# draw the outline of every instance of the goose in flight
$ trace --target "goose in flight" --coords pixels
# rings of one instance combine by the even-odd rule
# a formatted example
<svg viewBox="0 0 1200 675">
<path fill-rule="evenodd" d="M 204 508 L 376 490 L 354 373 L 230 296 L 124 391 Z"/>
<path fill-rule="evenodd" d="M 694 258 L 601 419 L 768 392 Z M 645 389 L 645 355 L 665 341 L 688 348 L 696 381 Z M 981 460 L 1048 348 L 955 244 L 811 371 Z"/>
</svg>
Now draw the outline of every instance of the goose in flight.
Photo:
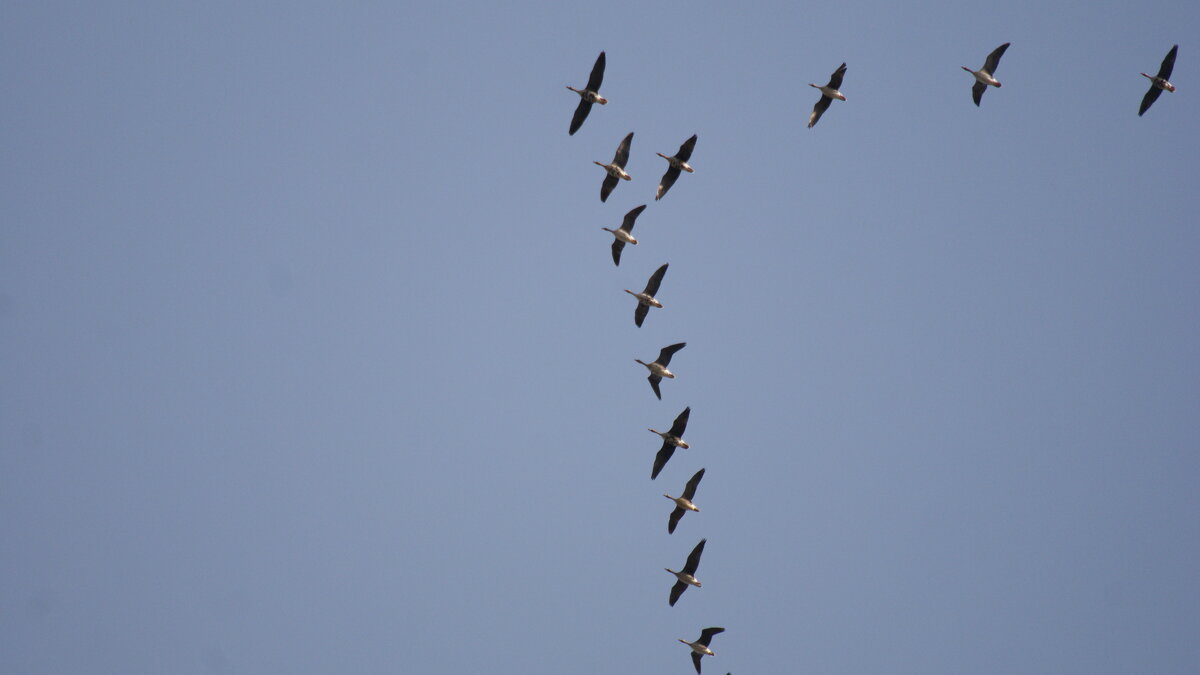
<svg viewBox="0 0 1200 675">
<path fill-rule="evenodd" d="M 1162 62 L 1156 77 L 1143 73 L 1139 73 L 1149 79 L 1151 84 L 1141 103 L 1138 115 L 1142 116 L 1157 99 L 1163 90 L 1174 92 L 1177 88 L 1169 81 L 1177 54 L 1178 45 L 1174 45 Z"/>
<path fill-rule="evenodd" d="M 648 313 L 650 307 L 662 308 L 663 304 L 654 297 L 658 290 L 669 264 L 662 264 L 649 279 L 643 292 L 637 293 L 625 288 L 624 291 L 634 296 L 638 301 L 634 316 L 636 326 L 641 327 Z"/>
<path fill-rule="evenodd" d="M 682 436 L 685 432 L 690 414 L 690 407 L 686 407 L 675 419 L 669 431 L 663 432 L 652 429 L 647 429 L 663 438 L 663 444 L 655 458 L 652 470 L 651 479 L 655 479 L 672 455 L 677 447 L 686 449 L 690 447 L 688 443 L 682 440 Z M 669 530 L 674 530 L 673 525 Z"/>
<path fill-rule="evenodd" d="M 619 266 L 621 254 L 626 244 L 637 245 L 638 241 L 631 233 L 637 218 L 646 207 L 646 205 L 641 205 L 631 210 L 626 214 L 622 223 L 616 230 L 605 227 L 600 228 L 609 232 L 615 237 L 611 247 L 613 260 L 615 265 Z"/>
<path fill-rule="evenodd" d="M 680 638 L 679 641 L 689 646 L 692 650 L 692 658 L 697 674 L 700 675 L 701 671 L 701 657 L 704 655 L 715 656 L 715 654 L 708 646 L 711 641 L 712 637 L 726 630 L 722 627 L 709 627 L 703 629 L 700 638 L 694 642 L 689 642 Z"/>
<path fill-rule="evenodd" d="M 593 104 L 597 103 L 603 105 L 607 104 L 608 100 L 598 94 L 603 79 L 606 62 L 605 52 L 602 51 L 595 62 L 585 89 L 581 90 L 567 85 L 567 89 L 579 94 L 581 99 L 574 113 L 569 130 L 569 135 L 573 135 L 581 126 L 589 114 Z"/>
<path fill-rule="evenodd" d="M 694 497 L 697 487 L 705 472 L 703 467 L 688 481 L 681 496 L 676 498 L 664 493 L 664 496 L 675 502 L 676 507 L 669 516 L 668 531 L 672 535 L 679 521 L 684 515 L 686 510 L 690 510 L 696 512 L 700 511 L 691 501 Z"/>
<path fill-rule="evenodd" d="M 605 202 L 610 194 L 621 179 L 629 181 L 632 177 L 623 169 L 629 158 L 630 146 L 634 133 L 630 132 L 619 145 L 611 164 L 604 164 L 594 160 L 595 164 L 604 168 L 607 174 L 602 184 L 601 195 L 601 201 Z"/>
<path fill-rule="evenodd" d="M 638 359 L 634 360 L 649 369 L 650 374 L 647 378 L 657 398 L 661 401 L 660 382 L 664 377 L 674 379 L 675 375 L 669 371 L 667 367 L 673 355 L 686 346 L 685 341 L 667 346 L 661 349 L 658 357 L 654 362 L 646 363 Z"/>
<path fill-rule="evenodd" d="M 991 52 L 988 56 L 983 67 L 978 72 L 965 66 L 961 68 L 972 74 L 976 80 L 972 90 L 973 99 L 976 105 L 980 105 L 982 96 L 989 85 L 999 88 L 1003 85 L 994 78 L 995 71 L 1002 56 L 1010 45 L 1010 43 L 1004 43 Z"/>
<path fill-rule="evenodd" d="M 687 558 L 685 565 L 681 571 L 675 571 L 668 568 L 663 568 L 675 576 L 677 580 L 670 592 L 669 605 L 674 606 L 679 598 L 689 585 L 701 587 L 701 583 L 694 575 L 696 571 L 707 539 L 702 539 L 694 548 Z"/>
<path fill-rule="evenodd" d="M 846 97 L 839 91 L 845 73 L 847 69 L 846 63 L 842 63 L 833 73 L 827 85 L 821 86 L 812 83 L 808 85 L 820 90 L 822 95 L 815 105 L 810 116 L 808 128 L 812 128 L 831 104 L 834 98 L 846 102 Z"/>
<path fill-rule="evenodd" d="M 681 170 L 691 173 L 695 170 L 687 163 L 694 149 L 698 136 L 694 134 L 682 144 L 677 152 L 672 158 L 660 153 L 655 153 L 669 162 L 669 166 L 662 178 L 657 190 L 656 201 L 663 197 L 681 174 Z"/>
</svg>

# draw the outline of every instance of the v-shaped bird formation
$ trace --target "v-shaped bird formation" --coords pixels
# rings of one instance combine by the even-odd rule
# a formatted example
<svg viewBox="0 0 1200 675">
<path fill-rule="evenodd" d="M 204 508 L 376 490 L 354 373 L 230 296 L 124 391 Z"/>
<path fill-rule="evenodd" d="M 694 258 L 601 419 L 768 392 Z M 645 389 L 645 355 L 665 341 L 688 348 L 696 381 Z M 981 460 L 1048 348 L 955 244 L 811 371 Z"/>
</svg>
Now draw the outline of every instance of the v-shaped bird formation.
<svg viewBox="0 0 1200 675">
<path fill-rule="evenodd" d="M 606 54 L 602 51 L 596 59 L 584 90 L 566 86 L 581 98 L 570 121 L 569 135 L 576 134 L 590 114 L 593 104 L 605 105 L 610 101 L 599 94 L 606 67 Z M 648 430 L 662 438 L 662 444 L 653 461 L 650 477 L 653 481 L 659 476 L 677 449 L 691 447 L 683 439 L 692 409 L 687 406 L 675 419 L 668 431 Z M 592 162 L 606 170 L 599 197 L 603 203 L 607 201 L 621 181 L 633 181 L 627 170 L 634 134 L 630 131 L 620 142 L 610 163 Z M 669 164 L 656 189 L 655 201 L 661 200 L 684 172 L 693 173 L 695 169 L 689 164 L 699 137 L 692 133 L 672 156 L 655 152 Z M 973 76 L 972 101 L 979 107 L 988 88 L 1002 86 L 995 76 L 1000 61 L 1010 46 L 1007 42 L 992 50 L 978 70 L 961 67 Z M 705 537 L 692 549 L 680 571 L 664 568 L 677 579 L 670 590 L 668 604 L 674 607 L 689 586 L 698 588 L 702 585 L 696 575 L 707 541 Z M 841 90 L 848 65 L 844 62 L 834 70 L 826 85 L 809 83 L 822 94 L 812 108 L 807 127 L 812 129 L 836 100 L 848 100 Z M 1170 81 L 1178 50 L 1175 44 L 1167 54 L 1156 75 L 1140 73 L 1150 81 L 1150 87 L 1142 99 L 1138 113 L 1141 117 L 1158 98 L 1162 91 L 1174 92 L 1177 88 Z M 649 278 L 642 292 L 624 289 L 638 301 L 634 313 L 634 324 L 640 328 L 652 307 L 662 309 L 663 305 L 657 296 L 669 265 L 664 262 Z M 649 363 L 634 359 L 649 371 L 647 379 L 656 398 L 662 400 L 661 383 L 663 379 L 675 379 L 676 375 L 669 369 L 672 358 L 688 344 L 679 342 L 661 348 L 656 359 Z M 706 469 L 700 468 L 687 482 L 678 497 L 663 493 L 675 506 L 668 519 L 668 534 L 673 534 L 688 511 L 700 512 L 693 500 Z M 619 267 L 625 246 L 640 243 L 632 234 L 635 223 L 648 206 L 643 204 L 627 211 L 619 228 L 601 227 L 613 236 L 611 248 L 613 264 Z M 692 661 L 697 674 L 701 674 L 701 657 L 716 655 L 710 646 L 713 637 L 725 631 L 724 627 L 706 627 L 696 641 L 678 640 L 690 648 Z"/>
</svg>

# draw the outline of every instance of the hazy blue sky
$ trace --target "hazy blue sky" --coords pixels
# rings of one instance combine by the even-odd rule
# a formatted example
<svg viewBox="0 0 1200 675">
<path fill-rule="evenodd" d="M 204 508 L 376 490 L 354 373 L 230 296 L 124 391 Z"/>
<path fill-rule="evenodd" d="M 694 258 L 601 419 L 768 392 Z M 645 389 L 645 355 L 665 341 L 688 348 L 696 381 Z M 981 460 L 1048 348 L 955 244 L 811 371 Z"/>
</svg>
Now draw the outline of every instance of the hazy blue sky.
<svg viewBox="0 0 1200 675">
<path fill-rule="evenodd" d="M 1200 4 L 1184 2 L 858 3 L 606 3 L 3 3 L 0 25 L 0 673 L 493 673 L 693 673 L 685 645 L 705 626 L 723 625 L 704 673 L 1108 674 L 1200 672 L 1200 190 Z M 606 105 L 568 137 L 576 96 L 600 50 L 607 50 Z M 680 450 L 655 482 L 648 480 L 660 430 L 690 404 L 689 450 Z M 631 180 L 601 204 L 599 167 L 632 130 Z M 1147 81 L 1173 43 L 1180 43 L 1174 92 L 1137 117 Z M 660 203 L 652 199 L 668 155 L 695 132 L 694 167 Z M 814 130 L 805 128 L 816 90 L 844 60 L 846 102 L 835 101 Z M 669 608 L 670 574 L 707 537 L 697 588 Z M 699 507 L 667 536 L 668 500 L 702 466 Z M 636 362 L 684 340 L 658 402 Z M 980 109 L 971 102 L 972 69 L 1002 42 L 1012 41 Z M 606 227 L 647 202 L 620 268 L 612 266 Z M 634 291 L 665 261 L 671 266 L 643 329 L 633 326 Z"/>
</svg>

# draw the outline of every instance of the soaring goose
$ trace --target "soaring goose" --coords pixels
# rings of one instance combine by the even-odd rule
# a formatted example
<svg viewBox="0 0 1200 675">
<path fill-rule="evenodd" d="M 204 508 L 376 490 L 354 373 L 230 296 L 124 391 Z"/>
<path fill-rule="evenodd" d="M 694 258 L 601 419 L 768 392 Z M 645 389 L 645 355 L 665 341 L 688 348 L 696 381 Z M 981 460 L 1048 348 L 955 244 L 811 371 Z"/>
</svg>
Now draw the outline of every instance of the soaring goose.
<svg viewBox="0 0 1200 675">
<path fill-rule="evenodd" d="M 679 598 L 689 585 L 701 587 L 701 583 L 694 575 L 696 571 L 707 539 L 702 539 L 690 553 L 682 570 L 677 572 L 668 568 L 663 568 L 675 576 L 677 581 L 670 591 L 669 605 L 674 606 Z"/>
<path fill-rule="evenodd" d="M 839 91 L 847 66 L 844 62 L 833 73 L 827 85 L 821 86 L 812 83 L 808 85 L 820 90 L 823 96 L 815 103 L 807 128 L 812 128 L 831 104 L 834 98 L 846 102 L 846 97 Z"/>
<path fill-rule="evenodd" d="M 1151 80 L 1151 86 L 1143 98 L 1139 111 L 1139 116 L 1143 115 L 1157 99 L 1163 90 L 1173 92 L 1177 89 L 1168 79 L 1171 75 L 1177 52 L 1178 45 L 1174 45 L 1163 60 L 1156 76 L 1152 76 L 1145 73 L 1139 73 Z"/>
<path fill-rule="evenodd" d="M 615 265 L 619 266 L 621 254 L 624 247 L 627 244 L 638 245 L 638 240 L 630 234 L 637 218 L 646 207 L 646 205 L 641 205 L 631 210 L 626 214 L 620 227 L 614 230 L 606 227 L 600 228 L 613 234 L 614 240 L 612 246 L 612 255 Z"/>
<path fill-rule="evenodd" d="M 663 304 L 654 297 L 658 290 L 669 265 L 669 263 L 659 267 L 649 279 L 643 292 L 637 293 L 625 288 L 624 291 L 634 296 L 638 301 L 634 316 L 636 326 L 641 327 L 650 307 L 663 308 Z"/>
<path fill-rule="evenodd" d="M 1001 57 L 1009 47 L 1010 43 L 1004 43 L 991 52 L 988 56 L 983 67 L 977 72 L 963 65 L 962 70 L 972 73 L 976 80 L 972 90 L 973 99 L 976 105 L 980 105 L 982 95 L 986 90 L 988 85 L 994 86 L 998 88 L 1003 85 L 993 77 Z"/>
<path fill-rule="evenodd" d="M 692 650 L 692 658 L 697 674 L 701 674 L 701 657 L 704 655 L 715 656 L 715 653 L 708 646 L 713 636 L 720 633 L 724 632 L 724 627 L 710 627 L 702 629 L 701 637 L 696 642 L 691 642 L 681 639 L 679 641 L 689 646 Z"/>
<path fill-rule="evenodd" d="M 688 443 L 682 440 L 682 436 L 685 432 L 690 414 L 690 407 L 688 407 L 678 415 L 669 431 L 663 432 L 652 429 L 647 429 L 663 438 L 663 445 L 656 455 L 652 470 L 651 479 L 655 479 L 672 455 L 677 447 L 686 449 L 690 447 Z M 671 525 L 670 532 L 675 528 Z"/>
<path fill-rule="evenodd" d="M 697 487 L 705 472 L 703 467 L 688 481 L 681 496 L 676 498 L 664 493 L 664 496 L 675 502 L 676 507 L 669 516 L 668 531 L 672 535 L 679 521 L 683 516 L 686 510 L 690 510 L 696 512 L 700 511 L 691 501 L 694 497 Z"/>
<path fill-rule="evenodd" d="M 589 114 L 594 102 L 603 105 L 609 101 L 599 95 L 598 91 L 602 83 L 606 62 L 605 52 L 602 51 L 595 62 L 585 89 L 579 90 L 568 85 L 566 88 L 579 94 L 581 99 L 574 113 L 568 134 L 573 135 L 581 126 Z"/>
<path fill-rule="evenodd" d="M 694 172 L 693 168 L 687 163 L 694 149 L 697 139 L 697 135 L 693 135 L 684 142 L 673 157 L 669 157 L 661 153 L 655 153 L 669 162 L 669 166 L 662 178 L 657 190 L 656 201 L 662 198 L 675 182 L 680 175 L 681 171 Z"/>
<path fill-rule="evenodd" d="M 632 177 L 623 169 L 628 160 L 631 142 L 634 134 L 630 132 L 619 145 L 612 163 L 606 165 L 594 160 L 595 164 L 604 168 L 607 174 L 602 184 L 601 195 L 601 202 L 605 201 L 621 179 L 629 181 Z"/>
<path fill-rule="evenodd" d="M 667 367 L 674 353 L 685 347 L 687 343 L 677 343 L 665 347 L 661 349 L 657 360 L 651 363 L 645 363 L 639 359 L 635 359 L 636 362 L 641 364 L 647 368 L 650 372 L 648 380 L 657 398 L 661 401 L 661 394 L 659 385 L 663 377 L 674 379 L 675 375 L 669 371 Z"/>
</svg>

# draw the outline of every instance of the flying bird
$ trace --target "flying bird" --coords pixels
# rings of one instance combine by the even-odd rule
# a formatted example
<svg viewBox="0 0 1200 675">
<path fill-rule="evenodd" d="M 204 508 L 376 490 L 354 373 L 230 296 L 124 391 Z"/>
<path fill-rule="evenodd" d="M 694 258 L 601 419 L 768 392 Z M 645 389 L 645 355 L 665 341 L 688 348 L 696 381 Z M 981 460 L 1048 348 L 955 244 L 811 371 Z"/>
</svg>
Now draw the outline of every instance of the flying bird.
<svg viewBox="0 0 1200 675">
<path fill-rule="evenodd" d="M 654 297 L 658 290 L 669 264 L 662 264 L 649 279 L 643 292 L 637 293 L 625 288 L 624 291 L 634 296 L 638 301 L 634 316 L 636 326 L 641 327 L 650 307 L 662 308 L 663 304 Z"/>
<path fill-rule="evenodd" d="M 1138 115 L 1142 116 L 1157 99 L 1163 90 L 1174 92 L 1177 88 L 1169 81 L 1177 54 L 1178 45 L 1174 45 L 1163 60 L 1156 76 L 1151 76 L 1144 72 L 1140 74 L 1149 79 L 1151 84 L 1141 103 Z"/>
<path fill-rule="evenodd" d="M 623 169 L 629 158 L 630 146 L 634 133 L 630 132 L 619 145 L 612 163 L 606 165 L 594 160 L 595 164 L 604 168 L 608 174 L 602 183 L 601 196 L 601 202 L 605 201 L 621 179 L 629 181 L 632 177 Z"/>
<path fill-rule="evenodd" d="M 651 479 L 655 479 L 672 455 L 677 447 L 686 449 L 690 447 L 688 443 L 682 440 L 682 436 L 685 432 L 690 414 L 690 407 L 686 407 L 675 419 L 669 431 L 663 432 L 652 429 L 647 429 L 663 438 L 663 444 L 655 458 L 652 470 Z M 669 530 L 674 530 L 673 525 Z"/>
<path fill-rule="evenodd" d="M 629 211 L 625 216 L 621 225 L 616 230 L 605 227 L 600 229 L 610 232 L 615 237 L 611 248 L 613 261 L 615 265 L 619 266 L 621 254 L 626 244 L 638 245 L 638 240 L 631 233 L 637 218 L 646 207 L 646 205 L 641 205 Z"/>
<path fill-rule="evenodd" d="M 679 598 L 689 585 L 700 588 L 702 584 L 694 575 L 696 571 L 707 539 L 702 539 L 690 553 L 682 570 L 677 572 L 668 568 L 663 568 L 675 576 L 677 580 L 670 592 L 669 605 L 674 606 Z"/>
<path fill-rule="evenodd" d="M 678 351 L 685 347 L 686 343 L 681 342 L 667 346 L 661 349 L 657 360 L 651 363 L 645 363 L 639 359 L 635 359 L 636 362 L 641 364 L 649 370 L 650 374 L 647 378 L 657 398 L 661 401 L 661 394 L 659 385 L 663 377 L 674 379 L 675 375 L 669 371 L 667 367 L 673 355 Z"/>
<path fill-rule="evenodd" d="M 603 79 L 606 62 L 605 52 L 602 51 L 595 62 L 585 89 L 580 90 L 568 85 L 566 88 L 579 94 L 581 99 L 574 113 L 569 130 L 569 135 L 573 135 L 581 126 L 589 114 L 594 103 L 605 105 L 609 101 L 598 93 Z"/>
<path fill-rule="evenodd" d="M 679 641 L 689 646 L 692 650 L 692 658 L 697 674 L 700 675 L 701 671 L 701 657 L 704 655 L 715 656 L 715 653 L 708 646 L 711 641 L 712 637 L 726 630 L 722 627 L 709 627 L 703 629 L 700 637 L 696 642 L 691 642 L 681 639 Z"/>
<path fill-rule="evenodd" d="M 657 190 L 656 201 L 661 199 L 676 181 L 682 170 L 691 173 L 695 170 L 687 163 L 694 149 L 698 136 L 694 134 L 682 144 L 677 152 L 672 158 L 660 153 L 655 153 L 669 162 L 669 166 L 662 178 Z"/>
<path fill-rule="evenodd" d="M 1010 45 L 1010 43 L 1004 43 L 991 52 L 988 56 L 983 67 L 978 72 L 965 66 L 961 68 L 972 74 L 977 79 L 972 89 L 973 99 L 976 105 L 980 105 L 982 96 L 989 85 L 999 88 L 1003 85 L 993 76 L 1002 56 Z"/>
<path fill-rule="evenodd" d="M 845 73 L 847 69 L 845 62 L 834 71 L 827 85 L 821 86 L 812 83 L 808 85 L 820 90 L 822 95 L 815 105 L 810 116 L 808 128 L 812 128 L 831 104 L 834 98 L 846 102 L 846 97 L 839 91 Z"/>
<path fill-rule="evenodd" d="M 684 515 L 686 510 L 690 510 L 695 512 L 699 512 L 699 508 L 694 505 L 691 500 L 694 498 L 697 487 L 705 472 L 703 467 L 688 481 L 681 496 L 679 497 L 673 497 L 668 494 L 664 494 L 664 496 L 676 503 L 676 507 L 669 516 L 668 529 L 669 534 L 673 534 L 679 521 Z"/>
</svg>

